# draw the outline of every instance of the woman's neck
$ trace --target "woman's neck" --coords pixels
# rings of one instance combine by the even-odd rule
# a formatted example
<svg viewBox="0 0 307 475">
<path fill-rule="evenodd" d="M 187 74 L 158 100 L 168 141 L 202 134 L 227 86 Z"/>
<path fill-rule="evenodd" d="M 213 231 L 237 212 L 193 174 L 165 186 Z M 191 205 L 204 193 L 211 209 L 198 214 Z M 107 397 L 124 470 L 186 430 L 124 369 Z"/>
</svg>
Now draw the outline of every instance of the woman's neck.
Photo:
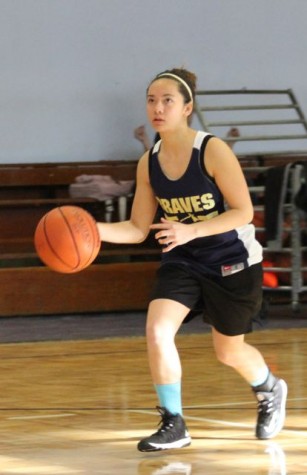
<svg viewBox="0 0 307 475">
<path fill-rule="evenodd" d="M 160 136 L 162 140 L 162 147 L 163 153 L 170 156 L 174 154 L 178 156 L 178 152 L 181 152 L 192 147 L 197 132 L 193 129 L 187 127 L 187 128 L 169 132 L 161 133 Z"/>
</svg>

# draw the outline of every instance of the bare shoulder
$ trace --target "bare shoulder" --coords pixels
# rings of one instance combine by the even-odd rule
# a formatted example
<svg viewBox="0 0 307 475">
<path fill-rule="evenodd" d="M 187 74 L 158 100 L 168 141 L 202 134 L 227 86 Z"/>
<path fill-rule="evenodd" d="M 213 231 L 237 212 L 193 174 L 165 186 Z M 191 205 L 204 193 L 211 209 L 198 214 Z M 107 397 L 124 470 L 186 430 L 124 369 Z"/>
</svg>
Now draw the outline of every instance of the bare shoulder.
<svg viewBox="0 0 307 475">
<path fill-rule="evenodd" d="M 147 150 L 141 157 L 138 163 L 137 168 L 137 177 L 138 179 L 142 179 L 148 181 L 149 177 L 149 169 L 148 171 L 149 163 L 149 153 Z"/>
<path fill-rule="evenodd" d="M 212 137 L 208 142 L 205 151 L 204 157 L 205 165 L 209 175 L 214 176 L 217 170 L 221 167 L 226 168 L 235 166 L 239 166 L 239 162 L 236 156 L 228 145 L 224 141 L 217 137 Z"/>
<path fill-rule="evenodd" d="M 213 136 L 208 142 L 206 149 L 209 153 L 226 154 L 235 157 L 235 155 L 227 143 L 221 139 L 217 137 Z"/>
</svg>

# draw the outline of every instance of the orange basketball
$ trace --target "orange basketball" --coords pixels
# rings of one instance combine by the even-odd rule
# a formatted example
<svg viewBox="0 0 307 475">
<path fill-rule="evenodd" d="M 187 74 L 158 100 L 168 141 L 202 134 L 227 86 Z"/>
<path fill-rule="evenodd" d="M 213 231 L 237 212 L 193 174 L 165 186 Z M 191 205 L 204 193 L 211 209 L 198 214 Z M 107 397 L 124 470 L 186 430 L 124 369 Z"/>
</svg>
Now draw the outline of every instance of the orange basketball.
<svg viewBox="0 0 307 475">
<path fill-rule="evenodd" d="M 34 242 L 37 253 L 41 260 L 50 268 L 55 271 L 63 273 L 73 273 L 81 271 L 90 265 L 97 256 L 100 249 L 101 243 L 95 220 L 87 211 L 82 208 L 75 206 L 62 206 L 53 209 L 44 215 L 39 222 L 36 228 L 34 236 Z"/>
</svg>

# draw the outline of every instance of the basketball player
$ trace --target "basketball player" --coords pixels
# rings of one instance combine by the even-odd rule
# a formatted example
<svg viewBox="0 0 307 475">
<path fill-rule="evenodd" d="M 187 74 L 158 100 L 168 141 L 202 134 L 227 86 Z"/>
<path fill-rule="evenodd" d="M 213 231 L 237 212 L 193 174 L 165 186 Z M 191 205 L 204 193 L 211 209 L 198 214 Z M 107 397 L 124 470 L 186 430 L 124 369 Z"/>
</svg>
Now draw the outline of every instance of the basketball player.
<svg viewBox="0 0 307 475">
<path fill-rule="evenodd" d="M 255 230 L 252 224 L 253 208 L 245 179 L 237 159 L 228 145 L 221 140 L 205 132 L 193 130 L 189 125 L 188 117 L 192 114 L 196 83 L 196 75 L 184 69 L 172 69 L 159 74 L 150 83 L 147 90 L 147 113 L 150 124 L 162 138 L 142 156 L 138 164 L 135 196 L 129 221 L 97 224 L 102 241 L 121 243 L 138 243 L 143 241 L 152 228 L 162 249 L 162 262 L 158 271 L 148 310 L 146 332 L 150 369 L 159 403 L 157 408 L 161 416 L 160 427 L 157 431 L 139 442 L 138 449 L 145 452 L 185 447 L 192 443 L 183 417 L 181 393 L 181 364 L 175 344 L 175 335 L 190 311 L 201 305 L 207 321 L 211 324 L 214 349 L 219 361 L 235 369 L 251 387 L 258 402 L 258 416 L 256 426 L 256 438 L 268 439 L 277 435 L 284 425 L 287 388 L 286 383 L 272 374 L 259 351 L 244 341 L 244 335 L 252 330 L 252 319 L 260 309 L 262 298 L 262 248 L 255 238 Z M 160 222 L 152 224 L 158 208 L 163 217 Z"/>
</svg>

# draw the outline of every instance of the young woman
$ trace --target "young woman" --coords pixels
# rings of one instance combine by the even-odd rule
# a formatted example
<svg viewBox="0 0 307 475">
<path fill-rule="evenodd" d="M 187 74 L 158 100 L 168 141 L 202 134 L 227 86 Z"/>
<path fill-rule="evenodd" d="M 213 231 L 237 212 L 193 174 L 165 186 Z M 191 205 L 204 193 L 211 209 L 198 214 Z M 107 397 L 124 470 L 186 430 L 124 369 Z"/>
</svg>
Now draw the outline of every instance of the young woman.
<svg viewBox="0 0 307 475">
<path fill-rule="evenodd" d="M 147 111 L 149 122 L 162 139 L 141 157 L 138 165 L 135 195 L 130 220 L 116 223 L 98 223 L 101 240 L 119 243 L 138 243 L 143 241 L 152 228 L 162 250 L 162 260 L 149 306 L 146 329 L 149 363 L 159 402 L 158 410 L 161 416 L 160 429 L 138 443 L 139 451 L 153 451 L 188 446 L 191 442 L 182 413 L 181 388 L 181 364 L 175 344 L 175 336 L 180 326 L 191 310 L 201 306 L 211 327 L 214 347 L 218 360 L 235 369 L 251 386 L 258 401 L 257 438 L 266 439 L 277 435 L 284 425 L 287 388 L 286 382 L 272 375 L 259 351 L 244 341 L 244 335 L 252 330 L 252 320 L 261 307 L 262 295 L 262 248 L 255 238 L 254 226 L 250 223 L 253 217 L 253 208 L 246 182 L 238 161 L 228 145 L 221 140 L 205 132 L 193 130 L 189 125 L 189 117 L 192 113 L 197 79 L 194 74 L 184 69 L 173 69 L 158 74 L 151 82 L 147 90 Z M 161 222 L 152 224 L 158 209 L 161 216 Z"/>
</svg>

